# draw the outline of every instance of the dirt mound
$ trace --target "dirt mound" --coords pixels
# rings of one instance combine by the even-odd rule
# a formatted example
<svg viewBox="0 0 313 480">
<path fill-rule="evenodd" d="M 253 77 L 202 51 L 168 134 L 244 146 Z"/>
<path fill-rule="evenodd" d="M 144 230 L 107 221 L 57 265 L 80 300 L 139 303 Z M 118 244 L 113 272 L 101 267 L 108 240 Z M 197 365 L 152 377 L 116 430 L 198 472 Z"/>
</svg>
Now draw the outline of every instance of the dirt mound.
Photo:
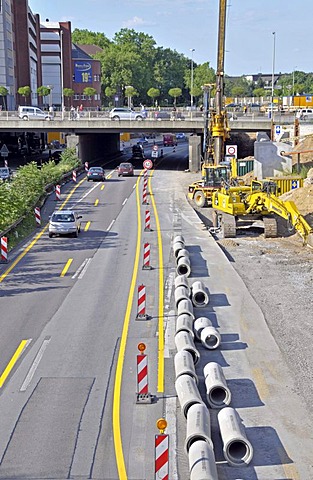
<svg viewBox="0 0 313 480">
<path fill-rule="evenodd" d="M 281 199 L 285 201 L 293 201 L 302 215 L 306 215 L 313 214 L 313 184 L 303 187 L 295 189 L 280 196 Z"/>
<path fill-rule="evenodd" d="M 313 135 L 308 135 L 302 140 L 300 142 L 294 149 L 294 151 L 298 152 L 303 151 L 308 151 L 307 153 L 301 153 L 300 158 L 300 160 L 301 164 L 312 163 L 313 165 Z M 297 155 L 293 155 L 292 157 L 293 161 L 293 165 L 297 163 Z M 310 153 L 309 151 L 310 149 L 311 151 Z"/>
</svg>

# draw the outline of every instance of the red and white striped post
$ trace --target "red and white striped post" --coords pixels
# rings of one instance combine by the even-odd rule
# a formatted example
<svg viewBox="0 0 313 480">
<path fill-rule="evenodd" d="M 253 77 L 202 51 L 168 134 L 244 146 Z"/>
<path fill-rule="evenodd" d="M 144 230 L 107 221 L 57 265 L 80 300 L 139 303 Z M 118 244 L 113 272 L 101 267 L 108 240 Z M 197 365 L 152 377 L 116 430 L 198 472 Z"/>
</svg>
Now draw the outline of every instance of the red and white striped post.
<svg viewBox="0 0 313 480">
<path fill-rule="evenodd" d="M 89 165 L 88 162 L 85 162 L 84 165 L 86 173 L 89 169 Z"/>
<path fill-rule="evenodd" d="M 61 200 L 61 187 L 60 185 L 56 185 L 55 189 L 56 199 L 57 201 Z"/>
<path fill-rule="evenodd" d="M 151 251 L 150 244 L 148 243 L 144 243 L 143 263 L 143 269 L 152 269 L 152 267 L 150 265 L 150 249 Z"/>
<path fill-rule="evenodd" d="M 35 207 L 34 211 L 35 213 L 36 226 L 39 227 L 41 226 L 41 214 L 40 209 L 39 207 Z"/>
<path fill-rule="evenodd" d="M 1 237 L 1 262 L 7 262 L 8 252 L 8 242 L 7 237 Z"/>
<path fill-rule="evenodd" d="M 144 176 L 143 186 L 144 187 L 142 188 L 147 190 L 148 183 L 148 179 L 147 176 Z"/>
<path fill-rule="evenodd" d="M 160 430 L 160 434 L 155 435 L 155 480 L 169 480 L 169 435 L 164 433 L 167 423 L 165 419 L 162 418 L 157 421 L 157 426 Z"/>
<path fill-rule="evenodd" d="M 73 182 L 75 182 L 76 184 L 77 180 L 77 175 L 76 170 L 73 170 L 72 174 L 72 178 Z"/>
<path fill-rule="evenodd" d="M 147 191 L 144 187 L 143 191 L 142 204 L 147 204 Z"/>
<path fill-rule="evenodd" d="M 150 220 L 151 220 L 150 216 L 150 212 L 151 211 L 147 210 L 145 212 L 145 226 L 144 230 L 146 231 L 150 231 L 151 230 L 150 225 Z"/>
<path fill-rule="evenodd" d="M 6 158 L 4 158 L 4 166 L 7 167 L 8 167 L 8 159 Z"/>
<path fill-rule="evenodd" d="M 148 317 L 146 313 L 146 289 L 145 285 L 142 284 L 138 286 L 138 296 L 137 309 L 137 313 L 136 320 L 147 320 Z"/>
<path fill-rule="evenodd" d="M 149 392 L 148 383 L 148 357 L 145 353 L 146 345 L 142 342 L 138 344 L 138 349 L 141 353 L 137 355 L 137 402 L 135 403 L 152 403 L 152 396 Z"/>
</svg>

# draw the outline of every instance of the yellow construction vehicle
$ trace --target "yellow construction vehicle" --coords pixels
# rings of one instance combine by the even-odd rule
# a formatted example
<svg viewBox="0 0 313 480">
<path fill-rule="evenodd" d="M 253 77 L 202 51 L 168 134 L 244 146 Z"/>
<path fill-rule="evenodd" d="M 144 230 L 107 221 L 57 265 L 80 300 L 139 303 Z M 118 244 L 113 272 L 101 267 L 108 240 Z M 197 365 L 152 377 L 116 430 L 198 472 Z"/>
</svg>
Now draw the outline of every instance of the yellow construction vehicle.
<svg viewBox="0 0 313 480">
<path fill-rule="evenodd" d="M 270 181 L 261 181 L 253 180 L 250 186 L 224 187 L 219 191 L 214 192 L 212 200 L 213 212 L 213 226 L 220 228 L 224 238 L 236 237 L 236 229 L 241 226 L 245 227 L 255 225 L 262 225 L 264 229 L 264 236 L 268 238 L 277 236 L 277 216 L 281 217 L 287 221 L 292 232 L 293 228 L 301 237 L 304 243 L 313 247 L 313 229 L 299 212 L 293 201 L 283 201 L 277 197 L 277 183 Z"/>
</svg>

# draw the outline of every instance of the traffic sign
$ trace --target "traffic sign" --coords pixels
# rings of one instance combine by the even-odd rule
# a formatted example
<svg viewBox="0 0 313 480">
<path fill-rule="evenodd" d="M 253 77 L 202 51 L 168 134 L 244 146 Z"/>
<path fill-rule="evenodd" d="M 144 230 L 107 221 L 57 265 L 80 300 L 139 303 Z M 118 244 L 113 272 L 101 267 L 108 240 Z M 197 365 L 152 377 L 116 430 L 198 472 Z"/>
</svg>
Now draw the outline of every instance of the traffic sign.
<svg viewBox="0 0 313 480">
<path fill-rule="evenodd" d="M 152 160 L 148 159 L 146 159 L 143 163 L 143 167 L 148 170 L 152 168 L 153 167 L 153 163 Z"/>
<path fill-rule="evenodd" d="M 226 156 L 229 156 L 237 158 L 237 145 L 226 145 Z"/>
<path fill-rule="evenodd" d="M 294 189 L 299 188 L 300 184 L 298 180 L 292 180 L 291 185 L 291 189 Z"/>
<path fill-rule="evenodd" d="M 275 131 L 276 135 L 280 135 L 281 131 L 281 125 L 275 125 Z"/>
<path fill-rule="evenodd" d="M 158 145 L 153 145 L 152 150 L 154 151 L 158 151 Z"/>
<path fill-rule="evenodd" d="M 158 158 L 158 151 L 152 151 L 152 158 Z"/>
<path fill-rule="evenodd" d="M 7 157 L 9 153 L 9 151 L 6 145 L 7 144 L 3 144 L 3 145 L 0 150 L 0 153 L 2 157 Z"/>
</svg>

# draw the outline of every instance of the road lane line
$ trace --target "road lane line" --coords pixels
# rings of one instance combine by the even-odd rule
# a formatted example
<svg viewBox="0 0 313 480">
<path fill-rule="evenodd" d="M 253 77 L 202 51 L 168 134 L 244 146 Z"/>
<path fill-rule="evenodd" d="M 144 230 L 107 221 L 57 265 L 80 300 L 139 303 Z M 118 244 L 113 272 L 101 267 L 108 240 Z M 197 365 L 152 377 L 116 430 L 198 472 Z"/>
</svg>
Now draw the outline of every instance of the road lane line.
<svg viewBox="0 0 313 480">
<path fill-rule="evenodd" d="M 66 274 L 73 260 L 73 258 L 69 258 L 67 262 L 62 271 L 60 275 L 60 277 L 64 277 Z"/>
<path fill-rule="evenodd" d="M 87 262 L 90 259 L 86 258 L 76 271 L 71 278 L 74 279 L 79 275 L 85 266 Z"/>
<path fill-rule="evenodd" d="M 73 206 L 76 205 L 86 198 L 90 193 L 92 193 L 93 190 L 98 187 L 98 184 L 96 184 L 88 190 L 78 201 L 73 204 Z"/>
<path fill-rule="evenodd" d="M 90 258 L 88 258 L 86 263 L 81 272 L 78 276 L 78 279 L 82 279 L 85 274 L 90 263 L 92 259 Z"/>
<path fill-rule="evenodd" d="M 22 340 L 19 345 L 8 364 L 0 377 L 0 388 L 2 387 L 13 368 L 16 363 L 26 347 L 29 343 L 29 340 Z"/>
<path fill-rule="evenodd" d="M 270 392 L 269 391 L 269 387 L 264 376 L 261 368 L 253 368 L 252 371 L 252 375 L 253 375 L 256 388 L 261 399 L 263 400 L 269 397 Z"/>
<path fill-rule="evenodd" d="M 122 205 L 123 207 L 125 205 L 128 199 L 127 197 L 123 202 Z"/>
<path fill-rule="evenodd" d="M 20 389 L 20 391 L 26 391 L 27 387 L 28 387 L 43 356 L 44 352 L 48 345 L 51 339 L 51 337 L 46 337 L 43 341 L 41 346 L 29 370 Z"/>
<path fill-rule="evenodd" d="M 89 228 L 91 223 L 92 222 L 88 221 L 85 226 L 84 230 L 85 232 L 88 231 Z"/>
<path fill-rule="evenodd" d="M 100 191 L 101 189 L 101 191 L 104 190 L 105 186 L 106 185 L 101 185 Z"/>
<path fill-rule="evenodd" d="M 110 224 L 108 228 L 107 229 L 108 232 L 112 227 L 115 222 L 115 219 L 113 219 Z"/>
<path fill-rule="evenodd" d="M 120 416 L 121 390 L 123 370 L 124 361 L 126 348 L 126 344 L 131 314 L 139 265 L 141 242 L 141 217 L 139 193 L 139 185 L 140 177 L 138 177 L 136 184 L 137 224 L 137 241 L 135 257 L 131 282 L 128 298 L 120 344 L 117 361 L 113 397 L 113 432 L 115 455 L 119 478 L 119 479 L 126 480 L 127 476 L 123 451 L 121 433 Z"/>
<path fill-rule="evenodd" d="M 99 202 L 99 199 L 96 199 L 94 203 L 94 206 L 98 206 Z"/>
<path fill-rule="evenodd" d="M 158 243 L 159 261 L 159 284 L 158 291 L 159 289 L 158 316 L 158 381 L 158 392 L 160 393 L 164 392 L 164 288 L 164 277 L 163 254 L 163 249 L 162 238 L 158 213 L 152 190 L 151 183 L 151 176 L 153 172 L 151 169 L 148 182 L 149 186 L 150 197 L 153 208 L 155 218 L 157 234 Z"/>
</svg>

